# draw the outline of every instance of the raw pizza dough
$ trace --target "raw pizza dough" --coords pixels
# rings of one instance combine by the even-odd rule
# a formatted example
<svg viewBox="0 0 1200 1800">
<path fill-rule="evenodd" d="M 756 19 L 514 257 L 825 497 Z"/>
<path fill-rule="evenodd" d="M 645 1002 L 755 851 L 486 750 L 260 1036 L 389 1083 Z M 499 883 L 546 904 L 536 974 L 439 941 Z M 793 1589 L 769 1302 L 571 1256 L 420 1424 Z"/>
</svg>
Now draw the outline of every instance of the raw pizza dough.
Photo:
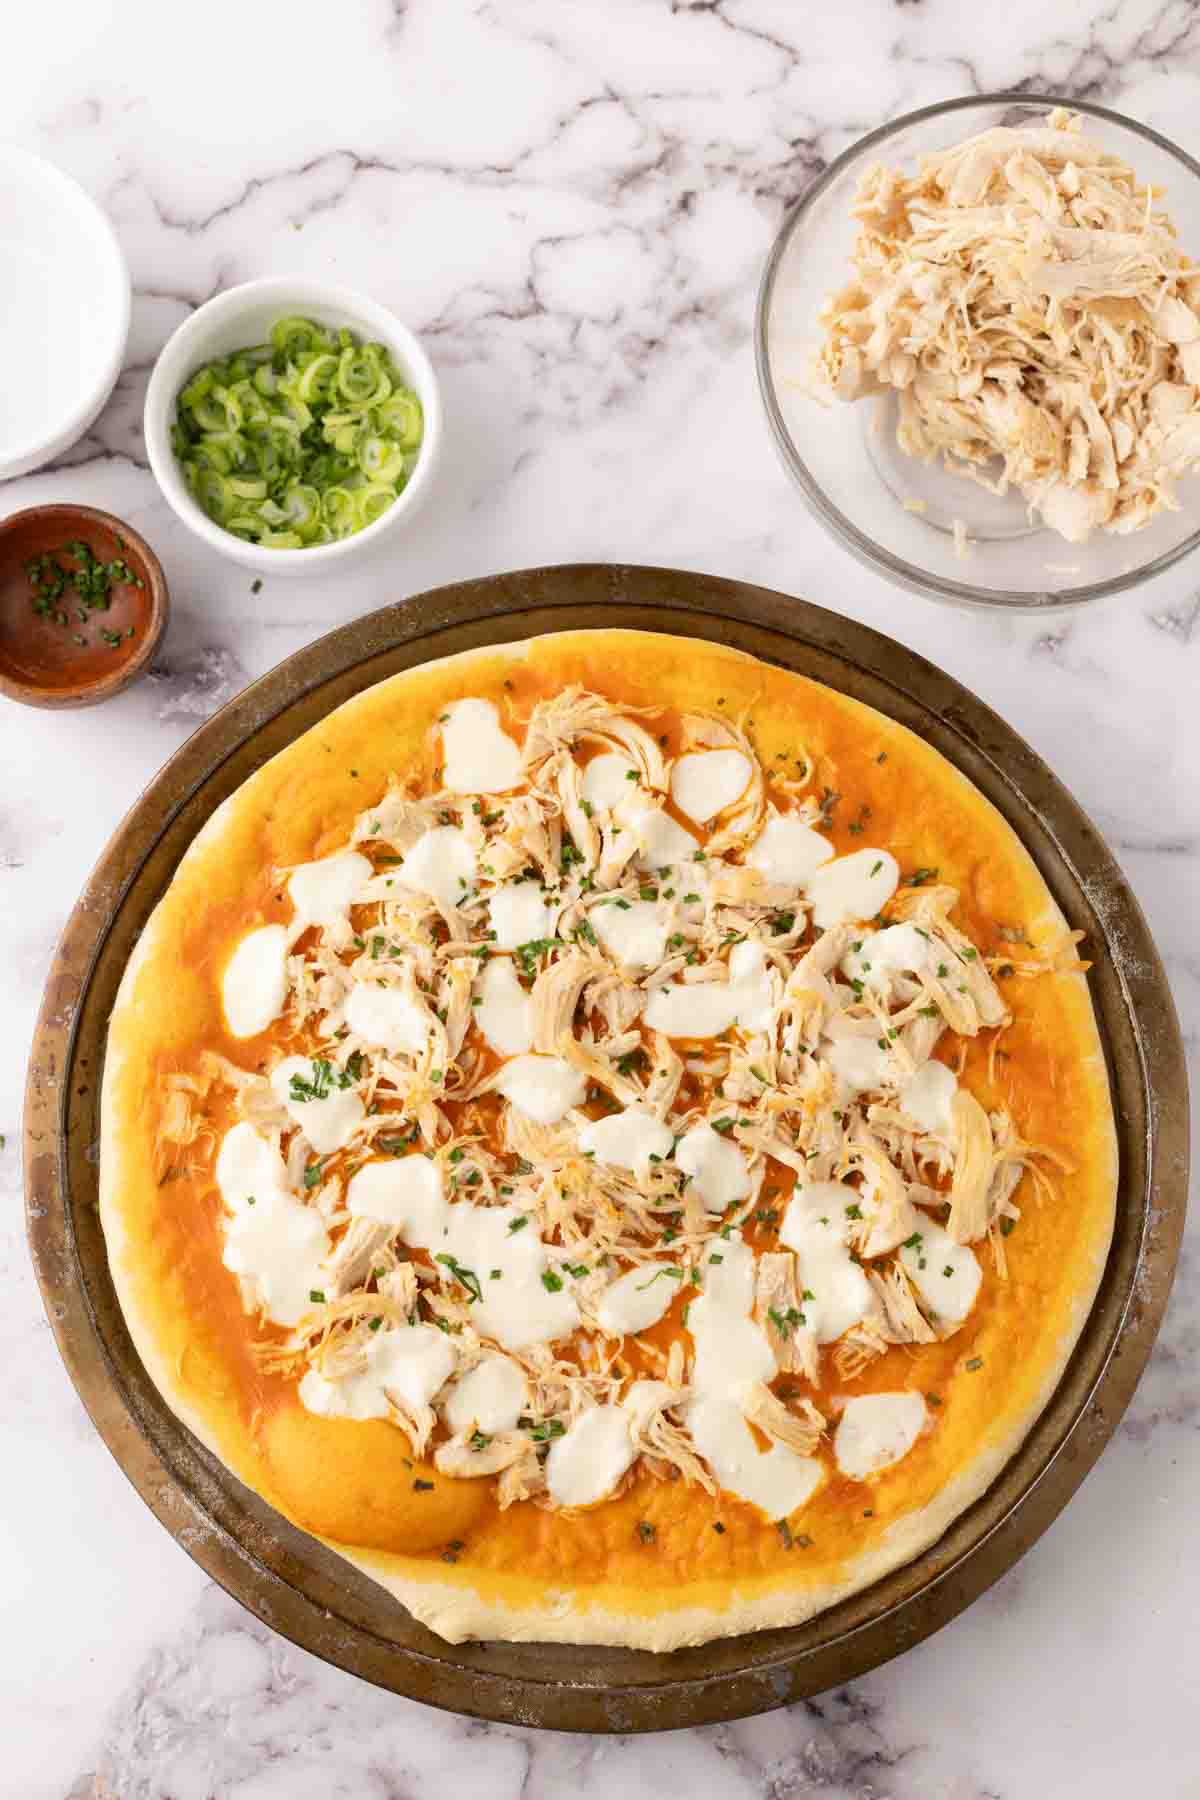
<svg viewBox="0 0 1200 1800">
<path fill-rule="evenodd" d="M 174 1412 L 235 1474 L 444 1635 L 670 1647 L 803 1620 L 921 1552 L 994 1480 L 1050 1397 L 1092 1305 L 1112 1234 L 1117 1158 L 1107 1077 L 1085 977 L 1061 913 L 1012 829 L 961 774 L 902 726 L 827 687 L 698 640 L 611 630 L 567 633 L 451 658 L 395 676 L 348 702 L 265 765 L 217 811 L 189 849 L 131 958 L 111 1021 L 103 1094 L 101 1210 L 114 1282 L 140 1356 Z"/>
</svg>

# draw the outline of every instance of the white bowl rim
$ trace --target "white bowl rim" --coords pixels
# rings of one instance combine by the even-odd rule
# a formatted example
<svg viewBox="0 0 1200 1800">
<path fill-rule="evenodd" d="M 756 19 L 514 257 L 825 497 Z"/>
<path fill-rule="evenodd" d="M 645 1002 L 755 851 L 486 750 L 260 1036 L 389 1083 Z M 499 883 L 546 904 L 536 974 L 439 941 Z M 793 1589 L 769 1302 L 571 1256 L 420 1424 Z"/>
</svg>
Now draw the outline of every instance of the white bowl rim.
<svg viewBox="0 0 1200 1800">
<path fill-rule="evenodd" d="M 384 303 L 358 289 L 307 277 L 274 275 L 237 284 L 205 300 L 169 337 L 156 359 L 147 388 L 142 421 L 148 460 L 161 492 L 183 523 L 218 551 L 262 572 L 309 572 L 374 542 L 411 510 L 430 478 L 441 445 L 442 421 L 440 386 L 432 362 L 416 334 Z M 275 299 L 287 312 L 301 314 L 309 304 L 347 313 L 346 328 L 360 330 L 364 324 L 396 350 L 422 392 L 423 435 L 414 472 L 394 503 L 379 518 L 356 533 L 332 543 L 292 548 L 257 545 L 228 532 L 209 517 L 189 493 L 169 438 L 171 415 L 179 389 L 188 376 L 168 374 L 168 358 L 175 362 L 205 323 Z"/>
<path fill-rule="evenodd" d="M 1140 137 L 1175 159 L 1191 175 L 1200 181 L 1200 163 L 1163 134 L 1121 112 L 1070 96 L 1042 92 L 1003 90 L 959 97 L 907 112 L 855 140 L 828 165 L 787 210 L 770 250 L 760 280 L 754 319 L 754 353 L 760 392 L 770 431 L 782 460 L 815 516 L 858 560 L 912 592 L 965 607 L 984 605 L 1011 611 L 1049 612 L 1072 607 L 1128 590 L 1163 573 L 1200 546 L 1200 528 L 1132 572 L 1100 581 L 1043 593 L 956 582 L 890 552 L 858 528 L 826 495 L 798 452 L 779 405 L 768 352 L 768 323 L 776 278 L 792 234 L 813 203 L 863 152 L 881 148 L 890 137 L 906 128 L 937 117 L 1002 105 L 1021 105 L 1050 110 L 1061 108 L 1105 121 Z"/>
<path fill-rule="evenodd" d="M 69 445 L 90 425 L 104 405 L 120 373 L 129 332 L 132 309 L 132 284 L 128 265 L 113 223 L 93 195 L 75 178 L 50 159 L 16 143 L 0 142 L 0 161 L 22 166 L 90 215 L 112 268 L 118 317 L 114 343 L 100 375 L 84 397 L 52 426 L 22 443 L 0 448 L 0 479 L 9 479 L 2 472 L 9 467 L 28 473 Z"/>
</svg>

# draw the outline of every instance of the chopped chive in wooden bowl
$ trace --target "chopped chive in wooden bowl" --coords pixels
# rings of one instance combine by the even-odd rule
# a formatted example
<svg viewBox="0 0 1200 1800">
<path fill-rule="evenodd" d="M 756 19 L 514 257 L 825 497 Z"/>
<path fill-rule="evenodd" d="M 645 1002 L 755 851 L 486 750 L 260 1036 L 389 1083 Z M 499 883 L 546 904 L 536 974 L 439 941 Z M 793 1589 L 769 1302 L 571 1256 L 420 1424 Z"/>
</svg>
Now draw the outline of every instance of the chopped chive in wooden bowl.
<svg viewBox="0 0 1200 1800">
<path fill-rule="evenodd" d="M 33 613 L 69 631 L 73 642 L 82 648 L 95 641 L 86 635 L 86 628 L 94 622 L 94 614 L 110 612 L 114 587 L 127 586 L 142 588 L 146 584 L 121 555 L 103 562 L 82 539 L 68 541 L 59 551 L 42 551 L 27 560 L 25 567 L 30 586 Z M 118 632 L 100 625 L 99 638 L 108 648 L 118 648 L 125 639 L 135 636 L 132 624 Z"/>
</svg>

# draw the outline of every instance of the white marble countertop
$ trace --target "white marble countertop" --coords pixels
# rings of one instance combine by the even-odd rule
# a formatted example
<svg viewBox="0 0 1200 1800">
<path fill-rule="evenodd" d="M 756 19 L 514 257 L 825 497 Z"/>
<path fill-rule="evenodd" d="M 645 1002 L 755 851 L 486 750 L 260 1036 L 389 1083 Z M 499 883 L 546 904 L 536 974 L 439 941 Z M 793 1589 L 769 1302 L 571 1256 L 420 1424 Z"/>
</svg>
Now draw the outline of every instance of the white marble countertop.
<svg viewBox="0 0 1200 1800">
<path fill-rule="evenodd" d="M 579 558 L 638 560 L 739 576 L 800 593 L 892 632 L 969 684 L 1034 743 L 1106 832 L 1149 914 L 1194 1052 L 1200 1032 L 1200 562 L 1134 595 L 1051 620 L 966 617 L 897 592 L 858 568 L 804 513 L 769 445 L 753 378 L 750 329 L 757 272 L 785 204 L 832 153 L 891 114 L 963 91 L 1023 86 L 1112 101 L 1200 153 L 1200 7 L 1192 0 L 1014 0 L 994 9 L 942 0 L 847 0 L 839 7 L 760 0 L 295 0 L 285 7 L 212 0 L 198 11 L 140 1 L 42 0 L 5 16 L 5 135 L 51 156 L 108 208 L 134 272 L 134 325 L 121 385 L 92 432 L 57 466 L 0 489 L 0 510 L 70 498 L 121 512 L 159 548 L 173 590 L 174 616 L 153 676 L 101 710 L 58 716 L 0 704 L 0 890 L 6 1030 L 0 1046 L 0 1352 L 1 1793 L 25 1800 L 118 1796 L 123 1800 L 398 1800 L 434 1784 L 453 1800 L 692 1793 L 710 1800 L 1027 1800 L 1031 1796 L 1193 1796 L 1200 1600 L 1194 1521 L 1200 1470 L 1198 1218 L 1155 1359 L 1115 1440 L 1066 1513 L 1015 1570 L 940 1635 L 850 1688 L 751 1722 L 639 1740 L 573 1738 L 469 1723 L 378 1692 L 291 1648 L 222 1595 L 146 1511 L 94 1433 L 55 1353 L 24 1250 L 17 1143 L 25 1054 L 54 941 L 96 855 L 143 784 L 199 721 L 261 671 L 335 624 L 427 586 L 499 569 Z M 248 277 L 295 270 L 369 288 L 423 334 L 445 384 L 449 463 L 432 502 L 386 563 L 327 585 L 270 580 L 252 597 L 249 576 L 190 540 L 158 499 L 137 423 L 149 364 L 171 329 L 212 292 Z"/>
</svg>

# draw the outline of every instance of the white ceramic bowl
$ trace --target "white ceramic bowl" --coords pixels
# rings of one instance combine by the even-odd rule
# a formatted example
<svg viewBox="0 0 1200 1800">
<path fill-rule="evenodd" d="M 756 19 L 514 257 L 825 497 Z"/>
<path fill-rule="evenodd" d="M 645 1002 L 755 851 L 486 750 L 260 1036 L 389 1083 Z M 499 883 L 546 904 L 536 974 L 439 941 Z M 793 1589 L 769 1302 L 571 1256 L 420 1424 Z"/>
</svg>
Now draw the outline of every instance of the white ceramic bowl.
<svg viewBox="0 0 1200 1800">
<path fill-rule="evenodd" d="M 205 303 L 175 331 L 159 355 L 148 386 L 144 415 L 144 435 L 150 466 L 165 497 L 181 521 L 209 546 L 260 574 L 317 575 L 371 550 L 410 518 L 429 485 L 441 449 L 442 425 L 440 394 L 432 366 L 417 338 L 385 306 L 349 288 L 299 278 L 273 277 L 238 285 Z M 402 493 L 380 518 L 356 534 L 333 543 L 293 549 L 261 546 L 242 540 L 213 521 L 191 495 L 170 439 L 178 394 L 193 374 L 207 362 L 266 341 L 275 320 L 288 315 L 305 316 L 326 327 L 349 329 L 364 339 L 384 343 L 422 404 L 424 433 L 416 465 Z"/>
<path fill-rule="evenodd" d="M 51 163 L 13 145 L 0 145 L 0 317 L 4 327 L 6 363 L 0 412 L 0 480 L 28 473 L 63 451 L 88 429 L 110 396 L 122 364 L 130 321 L 131 295 L 129 271 L 110 221 L 85 190 Z"/>
</svg>

